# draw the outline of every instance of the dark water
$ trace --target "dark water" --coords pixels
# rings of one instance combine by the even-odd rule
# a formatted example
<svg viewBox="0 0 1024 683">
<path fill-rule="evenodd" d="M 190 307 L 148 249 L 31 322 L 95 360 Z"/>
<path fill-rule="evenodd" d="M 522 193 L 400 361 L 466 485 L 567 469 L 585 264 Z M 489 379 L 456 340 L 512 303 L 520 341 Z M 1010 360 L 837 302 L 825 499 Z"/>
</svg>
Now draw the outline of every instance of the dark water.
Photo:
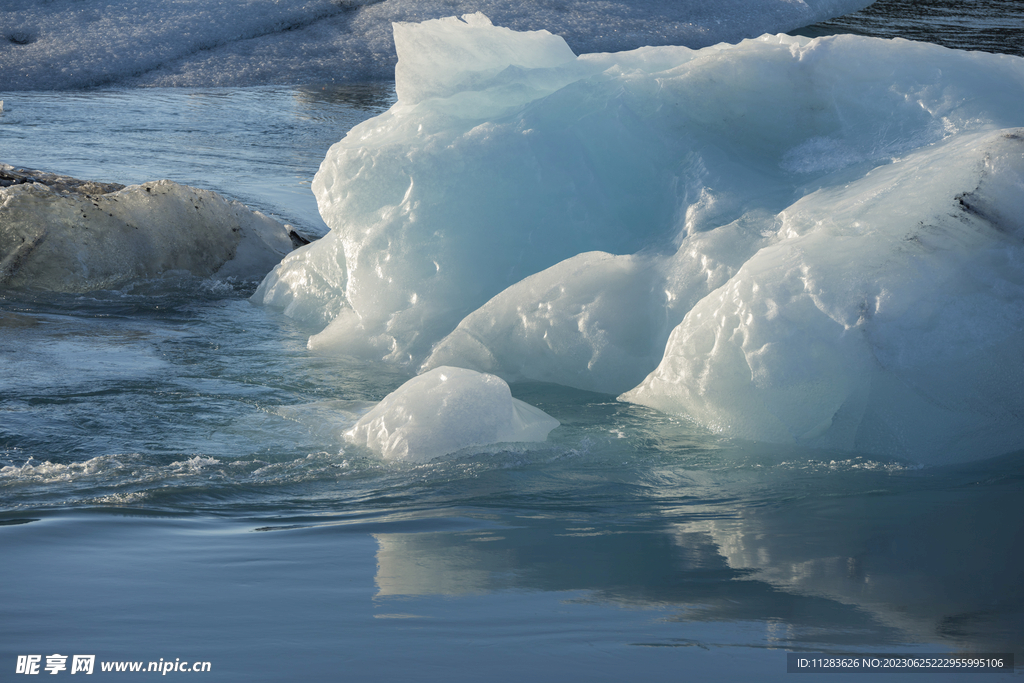
<svg viewBox="0 0 1024 683">
<path fill-rule="evenodd" d="M 1024 4 L 1016 0 L 879 0 L 863 10 L 796 32 L 808 35 L 835 33 L 851 33 L 886 38 L 900 38 L 930 42 L 956 49 L 975 50 L 1024 56 Z"/>
</svg>

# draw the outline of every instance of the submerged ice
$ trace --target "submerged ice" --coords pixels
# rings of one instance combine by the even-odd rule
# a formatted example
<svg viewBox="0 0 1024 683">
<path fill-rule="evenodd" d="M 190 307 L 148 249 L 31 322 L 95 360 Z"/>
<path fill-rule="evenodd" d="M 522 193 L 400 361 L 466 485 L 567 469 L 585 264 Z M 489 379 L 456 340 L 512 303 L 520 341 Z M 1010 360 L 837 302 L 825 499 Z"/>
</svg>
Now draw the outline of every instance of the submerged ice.
<svg viewBox="0 0 1024 683">
<path fill-rule="evenodd" d="M 309 339 L 309 348 L 428 370 L 459 365 L 513 380 L 539 380 L 615 394 L 737 437 L 899 456 L 932 463 L 989 456 L 1024 446 L 1024 128 L 1024 62 L 1020 58 L 954 51 L 926 44 L 845 36 L 812 39 L 779 35 L 706 48 L 648 47 L 624 53 L 575 55 L 548 32 L 512 32 L 477 15 L 398 26 L 397 104 L 388 112 L 358 126 L 331 149 L 313 183 L 319 206 L 332 230 L 326 238 L 293 253 L 264 281 L 254 298 L 323 329 Z"/>
</svg>

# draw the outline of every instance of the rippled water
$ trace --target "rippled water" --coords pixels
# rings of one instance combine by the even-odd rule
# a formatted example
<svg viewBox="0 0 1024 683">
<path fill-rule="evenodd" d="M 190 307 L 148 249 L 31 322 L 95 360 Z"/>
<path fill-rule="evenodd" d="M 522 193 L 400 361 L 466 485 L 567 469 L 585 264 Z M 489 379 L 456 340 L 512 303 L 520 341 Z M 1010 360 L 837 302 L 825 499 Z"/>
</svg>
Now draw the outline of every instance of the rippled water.
<svg viewBox="0 0 1024 683">
<path fill-rule="evenodd" d="M 787 678 L 785 652 L 1021 652 L 1024 641 L 1024 452 L 959 467 L 923 468 L 897 461 L 726 440 L 673 418 L 602 395 L 542 384 L 514 385 L 513 393 L 561 421 L 545 445 L 475 449 L 424 465 L 387 463 L 345 443 L 342 434 L 366 409 L 408 378 L 400 372 L 312 354 L 305 348 L 309 330 L 247 300 L 255 285 L 171 278 L 87 296 L 5 292 L 0 298 L 0 540 L 6 579 L 0 593 L 0 670 L 12 671 L 18 654 L 91 653 L 105 660 L 181 659 L 210 661 L 217 680 L 627 680 Z M 389 107 L 394 95 L 388 84 L 328 90 L 279 88 L 7 94 L 0 120 L 0 160 L 123 184 L 163 177 L 209 187 L 314 233 L 324 231 L 307 185 L 328 147 L 352 125 Z"/>
<path fill-rule="evenodd" d="M 886 38 L 901 38 L 931 42 L 955 49 L 976 50 L 1024 56 L 1024 5 L 1014 0 L 879 0 L 864 10 L 810 27 L 802 32 L 812 35 L 819 33 L 853 33 Z"/>
<path fill-rule="evenodd" d="M 349 86 L 168 89 L 105 90 L 60 92 L 0 93 L 0 159 L 11 165 L 124 184 L 135 184 L 163 178 L 216 191 L 316 235 L 327 231 L 308 186 L 327 149 L 357 123 L 386 110 L 395 100 L 391 82 Z"/>
</svg>

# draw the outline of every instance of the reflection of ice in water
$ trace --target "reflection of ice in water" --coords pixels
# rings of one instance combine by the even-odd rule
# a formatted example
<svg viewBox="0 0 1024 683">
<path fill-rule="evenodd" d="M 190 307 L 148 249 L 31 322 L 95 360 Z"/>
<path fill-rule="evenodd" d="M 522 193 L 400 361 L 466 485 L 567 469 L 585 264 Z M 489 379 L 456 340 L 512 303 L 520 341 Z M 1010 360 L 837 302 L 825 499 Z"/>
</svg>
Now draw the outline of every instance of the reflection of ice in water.
<svg viewBox="0 0 1024 683">
<path fill-rule="evenodd" d="M 964 475 L 953 472 L 936 477 L 955 480 L 940 492 L 918 487 L 928 475 L 906 474 L 910 488 L 900 491 L 896 482 L 890 491 L 862 492 L 818 498 L 775 508 L 745 508 L 735 520 L 711 520 L 681 528 L 701 531 L 713 539 L 731 569 L 748 573 L 748 579 L 764 582 L 784 592 L 825 599 L 858 608 L 912 640 L 945 642 L 950 648 L 994 652 L 1012 651 L 1021 645 L 1018 624 L 1024 613 L 1019 570 L 1024 559 L 1018 540 L 1024 532 L 1017 493 L 1012 486 L 997 486 L 983 492 L 969 479 L 958 487 L 953 482 Z M 993 461 L 983 472 L 967 475 L 985 477 L 985 471 L 1014 467 L 1015 455 Z"/>
<path fill-rule="evenodd" d="M 439 548 L 436 541 L 447 542 L 439 533 L 424 532 L 411 534 L 380 533 L 373 535 L 378 544 L 376 556 L 377 566 L 375 581 L 377 588 L 377 596 L 460 595 L 484 594 L 493 590 L 493 573 L 499 569 L 495 566 L 488 566 L 481 561 L 487 556 L 475 556 L 461 544 L 458 550 L 449 548 L 450 553 Z M 467 543 L 476 538 L 476 534 L 464 534 L 459 539 Z"/>
<path fill-rule="evenodd" d="M 1020 575 L 1024 552 L 1016 541 L 1024 532 L 1013 485 L 979 488 L 970 481 L 986 472 L 934 474 L 936 490 L 921 485 L 922 475 L 909 471 L 888 482 L 889 493 L 849 490 L 858 480 L 837 473 L 836 491 L 767 506 L 746 505 L 733 513 L 714 505 L 695 505 L 678 521 L 601 522 L 590 517 L 582 527 L 568 516 L 504 517 L 497 526 L 457 532 L 377 533 L 377 597 L 477 594 L 505 590 L 587 591 L 595 601 L 658 608 L 673 605 L 675 622 L 766 620 L 771 637 L 783 647 L 806 641 L 831 646 L 876 647 L 914 642 L 932 642 L 955 651 L 1010 652 L 1022 645 L 1016 625 L 1024 614 Z M 993 470 L 1013 464 L 1003 459 Z"/>
</svg>

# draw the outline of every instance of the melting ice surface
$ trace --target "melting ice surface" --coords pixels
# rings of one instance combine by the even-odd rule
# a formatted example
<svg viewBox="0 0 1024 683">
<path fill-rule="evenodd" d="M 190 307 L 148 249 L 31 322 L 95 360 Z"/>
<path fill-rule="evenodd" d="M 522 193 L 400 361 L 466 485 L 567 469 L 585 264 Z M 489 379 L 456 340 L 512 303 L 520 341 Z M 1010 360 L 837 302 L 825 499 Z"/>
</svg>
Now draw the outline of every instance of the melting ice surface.
<svg viewBox="0 0 1024 683">
<path fill-rule="evenodd" d="M 330 150 L 312 185 L 330 234 L 286 258 L 253 298 L 323 330 L 309 338 L 310 349 L 427 370 L 453 364 L 515 380 L 536 380 L 607 393 L 689 419 L 727 436 L 903 457 L 932 464 L 997 455 L 1024 446 L 1024 114 L 1024 61 L 1016 57 L 955 51 L 927 44 L 847 36 L 812 39 L 779 35 L 704 48 L 648 47 L 621 53 L 575 55 L 564 40 L 545 31 L 516 32 L 476 14 L 395 26 L 397 103 L 388 112 L 357 126 Z"/>
</svg>

